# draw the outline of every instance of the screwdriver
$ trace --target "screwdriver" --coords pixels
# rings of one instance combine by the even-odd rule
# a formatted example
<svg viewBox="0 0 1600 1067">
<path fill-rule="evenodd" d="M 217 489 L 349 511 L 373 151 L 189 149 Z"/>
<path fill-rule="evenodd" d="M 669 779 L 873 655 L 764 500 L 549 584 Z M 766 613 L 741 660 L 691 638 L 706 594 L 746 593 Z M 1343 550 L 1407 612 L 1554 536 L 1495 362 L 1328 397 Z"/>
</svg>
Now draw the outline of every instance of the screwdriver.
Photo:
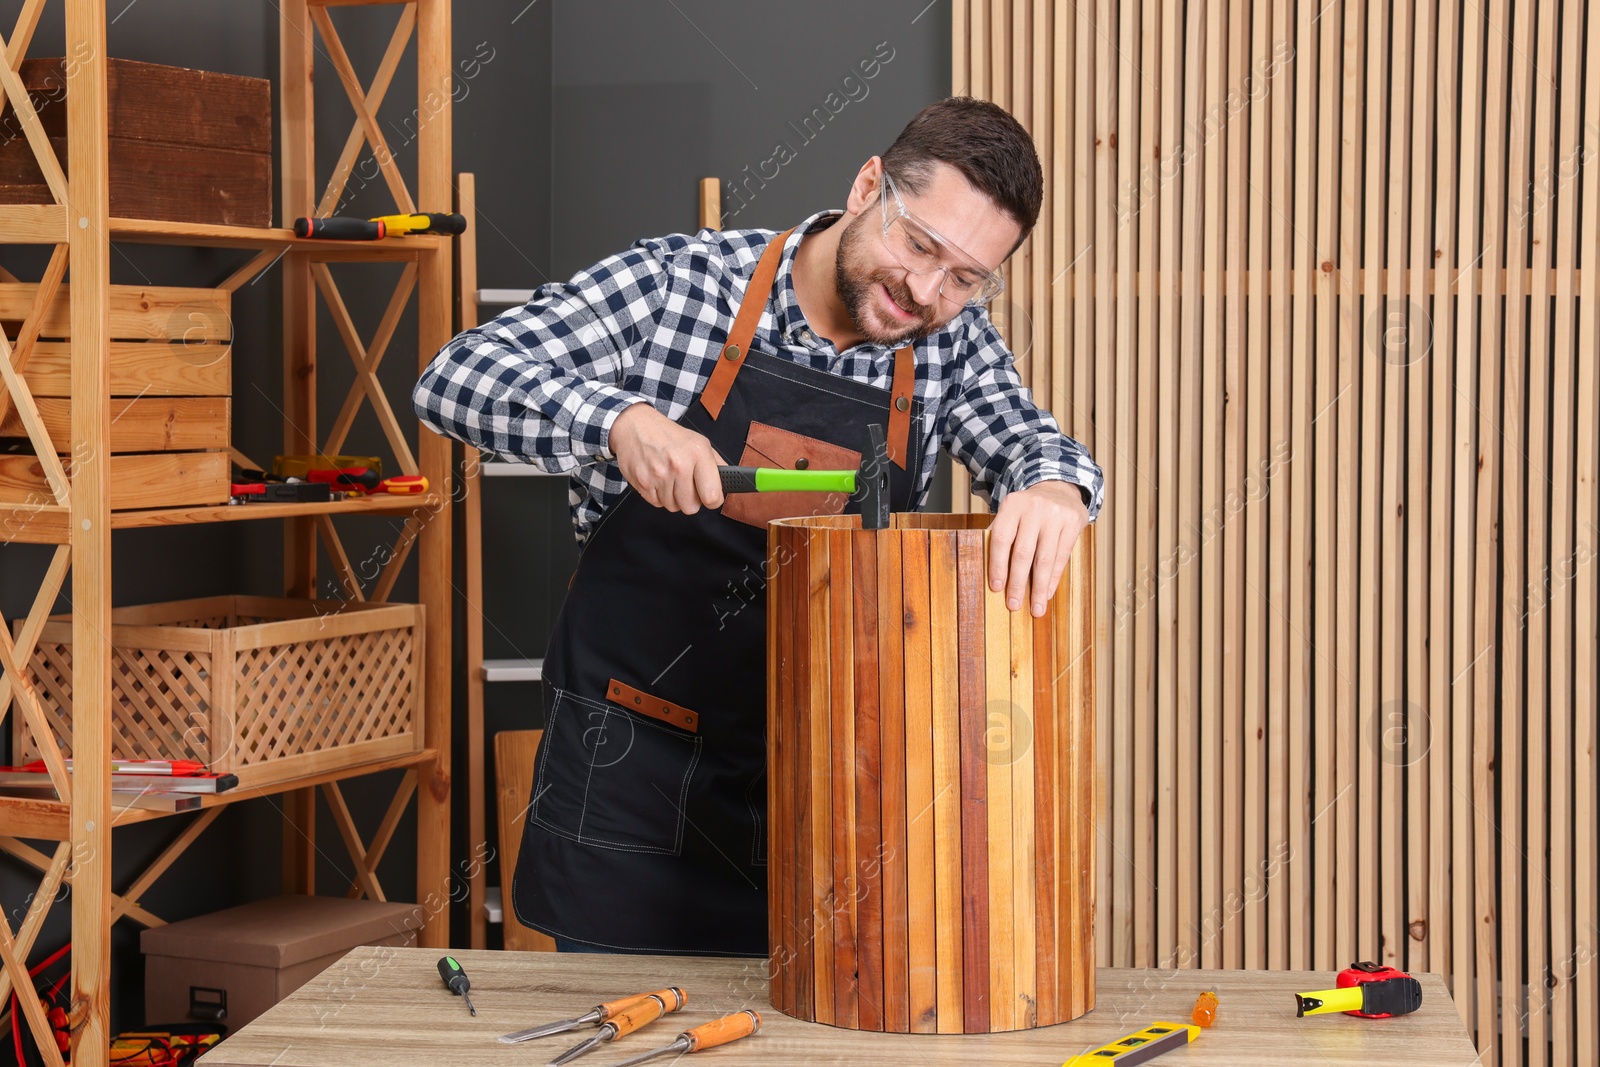
<svg viewBox="0 0 1600 1067">
<path fill-rule="evenodd" d="M 440 975 L 446 985 L 453 993 L 463 996 L 471 1014 L 475 1017 L 476 1013 L 469 994 L 470 982 L 459 963 L 451 956 L 440 957 L 437 967 Z"/>
<path fill-rule="evenodd" d="M 443 233 L 458 235 L 465 232 L 466 221 L 463 215 L 446 213 L 410 213 L 376 217 L 370 220 L 383 226 L 387 235 L 399 236 L 409 233 Z"/>
<path fill-rule="evenodd" d="M 661 1017 L 665 1012 L 665 1001 L 657 994 L 648 994 L 635 1004 L 623 1009 L 602 1025 L 596 1035 L 573 1047 L 550 1062 L 550 1067 L 558 1067 L 609 1042 L 624 1036 Z"/>
<path fill-rule="evenodd" d="M 503 1043 L 512 1044 L 574 1030 L 589 1024 L 604 1024 L 620 1012 L 636 1005 L 648 996 L 660 997 L 666 1005 L 666 1013 L 679 1011 L 687 1003 L 686 993 L 679 987 L 670 987 L 651 994 L 639 994 L 600 1004 L 583 1015 L 506 1034 L 498 1039 Z"/>
<path fill-rule="evenodd" d="M 731 1042 L 752 1034 L 760 1030 L 761 1020 L 759 1013 L 747 1009 L 704 1024 L 682 1033 L 670 1044 L 618 1063 L 613 1067 L 629 1067 L 669 1053 L 688 1054 Z"/>
</svg>

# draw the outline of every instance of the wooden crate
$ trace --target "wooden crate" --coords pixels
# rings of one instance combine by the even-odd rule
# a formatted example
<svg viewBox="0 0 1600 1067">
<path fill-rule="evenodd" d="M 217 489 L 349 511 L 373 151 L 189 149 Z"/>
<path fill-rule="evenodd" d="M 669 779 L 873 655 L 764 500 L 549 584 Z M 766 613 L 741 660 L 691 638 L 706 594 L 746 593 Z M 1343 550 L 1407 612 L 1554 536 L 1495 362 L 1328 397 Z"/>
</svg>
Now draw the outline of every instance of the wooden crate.
<svg viewBox="0 0 1600 1067">
<path fill-rule="evenodd" d="M 785 519 L 770 524 L 768 569 L 769 923 L 771 1002 L 786 1015 L 846 1028 L 902 1033 L 987 1033 L 1044 1026 L 1077 1018 L 1094 1006 L 1094 618 L 1092 530 L 1086 532 L 1044 617 L 1006 610 L 1004 595 L 986 589 L 987 515 L 896 514 L 889 529 L 863 532 L 857 515 Z"/>
<path fill-rule="evenodd" d="M 423 682 L 423 606 L 417 605 L 226 596 L 112 609 L 112 757 L 118 759 L 191 759 L 239 776 L 241 785 L 260 785 L 420 750 L 424 745 L 420 704 Z M 29 668 L 45 714 L 66 755 L 70 755 L 72 660 L 70 615 L 60 615 L 47 621 Z M 22 715 L 12 715 L 17 761 L 37 759 L 40 752 Z"/>
<path fill-rule="evenodd" d="M 270 81 L 112 58 L 108 60 L 109 195 L 111 216 L 171 221 L 259 227 L 272 225 L 271 88 Z M 50 203 L 54 200 L 14 111 L 8 107 L 0 117 L 0 204 Z M 19 72 L 64 172 L 67 168 L 65 88 L 69 79 L 62 59 L 37 59 L 24 62 Z"/>
<path fill-rule="evenodd" d="M 111 286 L 111 456 L 113 509 L 227 503 L 230 477 L 231 403 L 231 293 L 220 289 L 131 286 Z M 69 324 L 69 285 L 62 286 L 41 320 L 40 337 L 22 372 L 58 454 L 71 456 L 71 394 Z M 30 445 L 0 456 L 0 501 L 11 503 L 53 502 L 42 468 Z M 38 286 L 24 283 L 0 283 L 0 323 L 14 336 L 32 304 Z M 8 405 L 0 426 L 0 437 L 21 438 L 26 433 L 15 407 Z"/>
</svg>

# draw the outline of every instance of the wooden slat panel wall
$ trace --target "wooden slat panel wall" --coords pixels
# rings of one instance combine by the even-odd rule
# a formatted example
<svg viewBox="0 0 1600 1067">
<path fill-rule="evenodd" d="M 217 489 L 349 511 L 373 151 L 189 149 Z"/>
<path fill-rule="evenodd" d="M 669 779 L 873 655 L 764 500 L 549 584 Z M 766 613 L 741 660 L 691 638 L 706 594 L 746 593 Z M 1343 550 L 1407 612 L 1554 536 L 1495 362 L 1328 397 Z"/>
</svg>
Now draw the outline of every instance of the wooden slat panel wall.
<svg viewBox="0 0 1600 1067">
<path fill-rule="evenodd" d="M 1017 353 L 1023 380 L 1105 467 L 1109 487 L 1097 557 L 1096 946 L 1101 965 L 1337 968 L 1365 958 L 1443 974 L 1487 1064 L 1600 1064 L 1600 849 L 1597 837 L 1596 667 L 1600 632 L 1600 453 L 1600 0 L 1317 0 L 1165 5 L 1149 0 L 956 0 L 952 88 L 1006 105 L 1036 137 L 1047 178 L 1041 223 L 1007 268 L 1009 288 L 993 315 Z M 958 471 L 955 511 L 982 510 Z"/>
</svg>

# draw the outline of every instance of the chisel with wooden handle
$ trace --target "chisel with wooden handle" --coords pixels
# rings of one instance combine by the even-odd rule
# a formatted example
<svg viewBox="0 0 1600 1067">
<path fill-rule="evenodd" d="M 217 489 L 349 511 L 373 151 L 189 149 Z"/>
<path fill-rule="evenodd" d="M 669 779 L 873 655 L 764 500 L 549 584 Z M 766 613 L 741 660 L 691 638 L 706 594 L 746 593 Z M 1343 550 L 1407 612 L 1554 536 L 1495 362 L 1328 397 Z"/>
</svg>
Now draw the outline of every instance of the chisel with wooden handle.
<svg viewBox="0 0 1600 1067">
<path fill-rule="evenodd" d="M 560 1067 L 574 1059 L 595 1049 L 608 1042 L 616 1040 L 660 1018 L 665 1012 L 665 1001 L 659 995 L 649 994 L 634 1005 L 624 1008 L 603 1024 L 595 1035 L 550 1061 L 550 1067 Z"/>
<path fill-rule="evenodd" d="M 760 1029 L 761 1021 L 759 1013 L 747 1009 L 701 1025 L 680 1034 L 672 1043 L 620 1062 L 613 1067 L 629 1067 L 666 1054 L 686 1054 L 701 1051 L 737 1040 L 755 1033 Z"/>
<path fill-rule="evenodd" d="M 608 1022 L 621 1011 L 636 1005 L 649 996 L 661 997 L 668 1013 L 676 1012 L 686 1005 L 687 999 L 685 992 L 680 987 L 669 987 L 652 993 L 639 994 L 600 1004 L 582 1015 L 506 1034 L 498 1038 L 501 1043 L 513 1044 L 575 1030 L 587 1025 L 599 1025 Z"/>
</svg>

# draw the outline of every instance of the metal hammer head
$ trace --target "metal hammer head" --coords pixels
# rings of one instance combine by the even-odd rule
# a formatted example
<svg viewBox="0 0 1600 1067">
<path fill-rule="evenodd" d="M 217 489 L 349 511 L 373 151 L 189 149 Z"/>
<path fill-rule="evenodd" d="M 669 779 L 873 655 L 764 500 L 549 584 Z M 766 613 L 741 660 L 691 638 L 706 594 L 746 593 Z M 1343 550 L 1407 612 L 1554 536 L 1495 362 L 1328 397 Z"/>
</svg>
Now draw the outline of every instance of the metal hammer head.
<svg viewBox="0 0 1600 1067">
<path fill-rule="evenodd" d="M 862 454 L 861 466 L 858 472 L 858 496 L 861 502 L 862 528 L 869 530 L 885 529 L 889 526 L 890 500 L 889 459 L 884 425 L 868 424 L 868 447 Z"/>
</svg>

